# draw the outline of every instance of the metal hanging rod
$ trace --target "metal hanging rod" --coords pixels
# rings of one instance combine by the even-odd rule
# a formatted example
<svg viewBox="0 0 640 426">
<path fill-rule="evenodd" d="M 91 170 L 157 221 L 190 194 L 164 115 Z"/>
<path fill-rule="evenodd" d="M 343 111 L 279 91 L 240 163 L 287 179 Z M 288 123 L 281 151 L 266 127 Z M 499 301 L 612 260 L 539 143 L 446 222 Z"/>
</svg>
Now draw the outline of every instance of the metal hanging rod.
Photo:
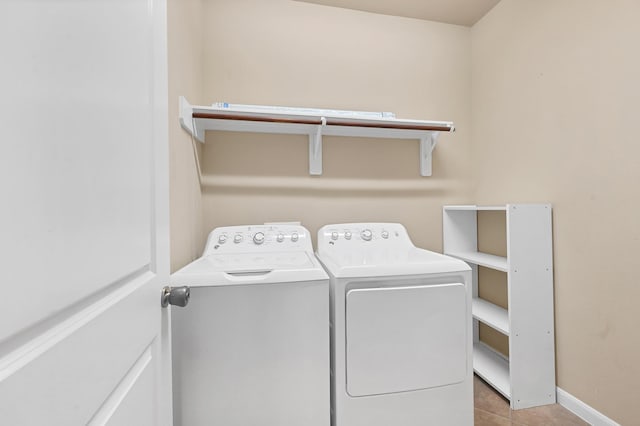
<svg viewBox="0 0 640 426">
<path fill-rule="evenodd" d="M 261 122 L 294 124 L 317 125 L 329 125 L 353 127 L 358 127 L 388 129 L 412 130 L 425 131 L 439 131 L 450 132 L 455 130 L 454 126 L 434 125 L 422 125 L 399 123 L 368 122 L 362 121 L 347 121 L 344 119 L 334 119 L 330 117 L 325 117 L 325 124 L 322 120 L 322 117 L 316 118 L 281 118 L 250 115 L 252 114 L 235 115 L 215 113 L 193 112 L 192 117 L 198 119 L 214 119 Z"/>
</svg>

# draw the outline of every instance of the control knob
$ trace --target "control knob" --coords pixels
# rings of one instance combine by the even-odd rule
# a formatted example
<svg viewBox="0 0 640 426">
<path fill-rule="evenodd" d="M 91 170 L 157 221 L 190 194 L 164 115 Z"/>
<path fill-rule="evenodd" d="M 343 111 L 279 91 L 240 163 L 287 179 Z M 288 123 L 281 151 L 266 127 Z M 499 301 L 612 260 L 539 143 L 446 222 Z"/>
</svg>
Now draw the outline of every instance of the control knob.
<svg viewBox="0 0 640 426">
<path fill-rule="evenodd" d="M 257 232 L 253 237 L 253 242 L 258 245 L 264 243 L 265 238 L 264 233 L 260 232 Z"/>
<path fill-rule="evenodd" d="M 281 233 L 277 235 L 277 242 L 281 243 L 282 242 L 284 241 L 284 235 Z"/>
<path fill-rule="evenodd" d="M 333 231 L 331 234 L 331 239 L 335 241 L 336 240 L 338 240 L 339 236 L 338 232 Z"/>
<path fill-rule="evenodd" d="M 352 233 L 350 231 L 346 231 L 344 234 L 345 239 L 350 240 L 352 236 Z"/>
<path fill-rule="evenodd" d="M 361 238 L 365 241 L 371 241 L 373 235 L 371 230 L 367 229 L 361 231 Z"/>
<path fill-rule="evenodd" d="M 244 237 L 240 234 L 236 234 L 234 237 L 234 243 L 238 244 L 238 243 L 242 242 L 243 238 Z"/>
<path fill-rule="evenodd" d="M 299 238 L 299 236 L 297 232 L 293 232 L 291 236 L 291 241 L 293 242 L 297 242 Z"/>
<path fill-rule="evenodd" d="M 223 234 L 219 236 L 218 241 L 219 244 L 224 244 L 227 240 L 227 236 Z"/>
<path fill-rule="evenodd" d="M 384 239 L 388 239 L 389 235 L 388 231 L 384 230 L 383 230 L 381 234 L 382 238 Z"/>
</svg>

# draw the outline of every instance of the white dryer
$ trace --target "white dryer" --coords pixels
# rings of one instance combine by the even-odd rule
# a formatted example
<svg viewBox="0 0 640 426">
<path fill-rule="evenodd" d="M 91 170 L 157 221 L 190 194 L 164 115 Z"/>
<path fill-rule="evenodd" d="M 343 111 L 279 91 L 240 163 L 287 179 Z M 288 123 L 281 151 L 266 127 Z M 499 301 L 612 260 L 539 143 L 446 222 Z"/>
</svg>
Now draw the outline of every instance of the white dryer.
<svg viewBox="0 0 640 426">
<path fill-rule="evenodd" d="M 245 426 L 250 425 L 273 426 L 328 426 L 330 422 L 329 353 L 329 311 L 328 276 L 314 256 L 309 232 L 300 225 L 277 225 L 220 227 L 210 233 L 203 256 L 174 274 L 171 281 L 174 286 L 191 286 L 190 303 L 184 308 L 173 308 L 171 315 L 172 325 L 174 410 L 174 424 L 188 426 Z"/>
<path fill-rule="evenodd" d="M 447 425 L 466 426 L 473 425 L 471 270 L 467 264 L 460 260 L 414 247 L 403 225 L 391 223 L 328 224 L 319 230 L 317 255 L 330 275 L 332 367 L 332 426 L 406 426 Z"/>
</svg>

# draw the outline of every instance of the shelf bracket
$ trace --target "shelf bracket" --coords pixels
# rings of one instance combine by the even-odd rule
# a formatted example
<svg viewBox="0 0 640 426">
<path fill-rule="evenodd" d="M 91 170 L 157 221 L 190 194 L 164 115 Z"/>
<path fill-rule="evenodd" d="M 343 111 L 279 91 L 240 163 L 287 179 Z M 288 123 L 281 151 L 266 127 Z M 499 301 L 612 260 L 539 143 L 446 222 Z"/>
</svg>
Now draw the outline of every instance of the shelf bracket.
<svg viewBox="0 0 640 426">
<path fill-rule="evenodd" d="M 205 141 L 205 132 L 203 126 L 200 122 L 193 118 L 193 108 L 191 104 L 187 101 L 185 97 L 181 96 L 179 98 L 179 120 L 182 127 L 197 140 L 202 143 L 206 142 Z"/>
<path fill-rule="evenodd" d="M 430 132 L 424 136 L 420 140 L 420 171 L 421 175 L 426 177 L 432 175 L 432 153 L 437 143 L 439 132 Z"/>
<path fill-rule="evenodd" d="M 322 129 L 326 124 L 326 117 L 321 117 L 322 124 L 315 127 L 313 132 L 309 134 L 309 175 L 322 175 Z"/>
</svg>

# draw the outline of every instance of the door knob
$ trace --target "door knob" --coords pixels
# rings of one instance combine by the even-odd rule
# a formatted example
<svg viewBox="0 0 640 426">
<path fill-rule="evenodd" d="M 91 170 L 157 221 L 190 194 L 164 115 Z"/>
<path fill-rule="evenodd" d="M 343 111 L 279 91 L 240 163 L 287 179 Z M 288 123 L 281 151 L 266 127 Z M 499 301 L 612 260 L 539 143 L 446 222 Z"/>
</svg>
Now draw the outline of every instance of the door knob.
<svg viewBox="0 0 640 426">
<path fill-rule="evenodd" d="M 167 286 L 162 289 L 161 302 L 161 307 L 167 307 L 168 305 L 172 305 L 181 307 L 185 307 L 188 303 L 190 298 L 190 288 L 186 286 L 176 287 L 171 287 Z"/>
</svg>

